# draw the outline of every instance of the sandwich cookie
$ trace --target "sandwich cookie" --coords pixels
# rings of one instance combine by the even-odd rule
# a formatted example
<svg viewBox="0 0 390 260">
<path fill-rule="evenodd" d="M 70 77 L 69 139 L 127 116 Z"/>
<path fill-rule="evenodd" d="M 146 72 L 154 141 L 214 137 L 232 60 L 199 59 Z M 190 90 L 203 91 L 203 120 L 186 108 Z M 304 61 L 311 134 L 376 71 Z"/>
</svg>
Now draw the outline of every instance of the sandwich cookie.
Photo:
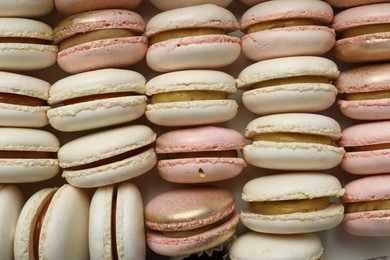
<svg viewBox="0 0 390 260">
<path fill-rule="evenodd" d="M 116 186 L 113 185 L 101 187 L 96 190 L 91 200 L 89 215 L 89 248 L 91 260 L 106 259 L 145 259 L 145 245 L 144 222 L 143 207 L 141 195 L 139 191 L 135 185 L 128 183 L 122 183 Z"/>
<path fill-rule="evenodd" d="M 295 57 L 285 57 L 261 61 L 248 66 L 239 75 L 237 81 L 237 88 L 245 91 L 242 96 L 242 100 L 245 107 L 252 112 L 261 115 L 277 113 L 296 112 L 317 112 L 329 108 L 336 100 L 337 90 L 332 81 L 336 79 L 339 74 L 338 66 L 332 61 L 326 58 L 311 56 L 299 56 Z"/>
<path fill-rule="evenodd" d="M 56 158 L 56 154 L 59 149 L 59 140 L 52 133 L 37 129 L 17 128 L 8 128 L 4 127 L 0 129 L 0 183 L 20 183 L 35 182 L 49 179 L 55 176 L 59 170 L 58 161 Z"/>
<path fill-rule="evenodd" d="M 147 98 L 145 94 L 145 86 L 146 80 L 142 75 L 134 71 L 117 69 L 104 69 L 77 74 L 57 81 L 50 89 L 49 103 L 55 108 L 49 110 L 47 114 L 51 125 L 58 130 L 67 132 L 91 129 L 113 125 L 132 121 L 142 116 L 146 109 Z"/>
<path fill-rule="evenodd" d="M 231 64 L 239 57 L 241 49 L 239 38 L 227 35 L 229 33 L 238 30 L 238 23 L 236 18 L 233 13 L 219 6 L 211 4 L 200 5 L 180 8 L 160 13 L 151 18 L 147 24 L 146 29 L 146 35 L 150 40 L 150 45 L 146 57 L 146 61 L 150 68 L 156 71 L 163 72 L 188 69 L 212 69 L 222 67 Z"/>
<path fill-rule="evenodd" d="M 97 187 L 116 183 L 136 177 L 148 171 L 153 168 L 157 161 L 157 157 L 153 147 L 150 147 L 156 138 L 156 134 L 153 130 L 146 126 L 140 125 L 132 125 L 103 131 L 78 138 L 63 145 L 58 152 L 59 163 L 63 171 L 62 176 L 73 186 L 85 188 Z"/>
<path fill-rule="evenodd" d="M 156 153 L 163 156 L 157 163 L 157 168 L 160 175 L 165 180 L 176 183 L 201 183 L 217 181 L 228 179 L 236 176 L 241 173 L 246 164 L 242 158 L 239 158 L 238 150 L 242 150 L 244 146 L 244 137 L 238 132 L 234 130 L 220 127 L 208 126 L 176 130 L 165 133 L 157 138 L 156 143 Z"/>
<path fill-rule="evenodd" d="M 333 119 L 323 115 L 303 113 L 285 113 L 265 116 L 255 119 L 248 124 L 245 131 L 246 138 L 253 140 L 253 143 L 245 146 L 243 150 L 243 156 L 245 161 L 250 164 L 259 167 L 271 169 L 288 170 L 320 170 L 333 168 L 338 165 L 341 161 L 345 152 L 342 147 L 338 147 L 334 144 L 341 136 L 341 132 L 340 125 Z"/>
<path fill-rule="evenodd" d="M 143 36 L 141 36 L 144 31 L 145 26 L 143 18 L 138 14 L 129 10 L 117 9 L 111 9 L 107 10 L 99 10 L 81 13 L 70 16 L 61 21 L 54 29 L 54 42 L 59 45 L 59 51 L 57 61 L 60 68 L 69 73 L 78 73 L 93 70 L 107 68 L 119 68 L 131 65 L 143 59 L 147 50 L 147 39 Z"/>
<path fill-rule="evenodd" d="M 246 34 L 242 39 L 242 51 L 244 55 L 250 59 L 257 61 L 289 56 L 314 55 L 321 55 L 331 50 L 335 42 L 335 31 L 327 26 L 331 24 L 333 17 L 333 11 L 331 6 L 324 1 L 316 0 L 303 0 L 299 1 L 279 0 L 274 0 L 258 4 L 247 10 L 242 16 L 240 23 L 240 30 Z"/>
<path fill-rule="evenodd" d="M 14 250 L 15 260 L 34 259 L 48 259 L 69 260 L 67 259 L 82 260 L 89 259 L 88 242 L 88 216 L 90 200 L 86 192 L 66 184 L 59 188 L 46 188 L 37 192 L 30 197 L 24 206 L 20 214 L 16 227 L 14 243 Z"/>
<path fill-rule="evenodd" d="M 53 38 L 53 31 L 51 27 L 42 22 L 23 18 L 0 18 L 0 70 L 10 70 L 14 71 L 27 70 L 33 70 L 46 68 L 52 65 L 56 62 L 57 52 L 57 46 L 51 45 Z"/>
<path fill-rule="evenodd" d="M 390 1 L 388 0 L 342 0 L 344 1 L 336 0 L 326 0 L 326 2 L 327 2 L 334 7 L 339 8 L 348 8 L 357 6 L 373 4 L 378 3 L 387 3 Z"/>
<path fill-rule="evenodd" d="M 90 11 L 106 9 L 132 9 L 139 5 L 143 0 L 113 0 L 107 1 L 85 0 L 81 1 L 77 0 L 54 0 L 54 3 L 57 10 L 66 15 L 70 15 Z"/>
<path fill-rule="evenodd" d="M 281 174 L 271 175 L 254 179 L 244 185 L 242 195 L 242 199 L 250 204 L 250 209 L 242 211 L 240 215 L 241 222 L 250 229 L 257 232 L 279 234 L 291 234 L 315 232 L 332 228 L 336 226 L 342 222 L 344 214 L 344 208 L 342 204 L 338 202 L 329 202 L 343 195 L 344 191 L 338 179 L 332 175 L 317 173 L 287 173 Z"/>
<path fill-rule="evenodd" d="M 238 213 L 235 212 L 235 200 L 233 195 L 227 190 L 221 188 L 211 187 L 193 187 L 193 188 L 174 190 L 159 195 L 151 200 L 145 207 L 145 217 L 147 229 L 147 243 L 150 249 L 159 254 L 167 256 L 185 256 L 214 248 L 228 240 L 234 233 L 239 220 Z"/>
<path fill-rule="evenodd" d="M 145 113 L 148 120 L 157 125 L 170 126 L 184 126 L 208 124 L 224 122 L 234 118 L 238 111 L 238 106 L 235 100 L 231 99 L 227 99 L 228 95 L 236 92 L 236 84 L 234 78 L 228 74 L 219 71 L 203 70 L 189 70 L 166 73 L 155 77 L 148 81 L 146 85 L 146 94 L 151 97 Z"/>
<path fill-rule="evenodd" d="M 27 0 L 16 0 L 18 1 L 10 0 L 2 0 L 0 3 L 0 17 L 33 17 L 42 16 L 52 11 L 54 7 L 53 0 L 33 0 L 35 1 Z"/>
<path fill-rule="evenodd" d="M 49 94 L 50 85 L 48 82 L 32 77 L 6 72 L 0 72 L 0 126 L 25 127 L 42 127 L 48 124 L 46 113 L 50 108 L 47 103 L 47 101 Z"/>
<path fill-rule="evenodd" d="M 219 6 L 224 7 L 228 6 L 232 1 L 233 0 L 184 0 L 186 1 L 178 0 L 167 0 L 163 1 L 159 0 L 150 0 L 151 3 L 157 8 L 162 11 L 165 11 L 173 9 L 191 6 L 206 4 L 214 4 Z"/>
</svg>

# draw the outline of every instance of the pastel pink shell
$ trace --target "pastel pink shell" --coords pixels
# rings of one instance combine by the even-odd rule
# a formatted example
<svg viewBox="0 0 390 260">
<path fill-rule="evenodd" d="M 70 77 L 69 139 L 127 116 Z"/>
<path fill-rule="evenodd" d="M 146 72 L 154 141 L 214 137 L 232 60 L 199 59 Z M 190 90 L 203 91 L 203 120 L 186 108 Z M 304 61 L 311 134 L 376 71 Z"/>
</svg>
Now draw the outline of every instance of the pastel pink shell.
<svg viewBox="0 0 390 260">
<path fill-rule="evenodd" d="M 389 1 L 387 0 L 341 0 L 343 1 L 337 0 L 326 0 L 326 2 L 327 2 L 334 7 L 344 8 L 370 4 L 379 3 L 385 3 Z"/>
</svg>

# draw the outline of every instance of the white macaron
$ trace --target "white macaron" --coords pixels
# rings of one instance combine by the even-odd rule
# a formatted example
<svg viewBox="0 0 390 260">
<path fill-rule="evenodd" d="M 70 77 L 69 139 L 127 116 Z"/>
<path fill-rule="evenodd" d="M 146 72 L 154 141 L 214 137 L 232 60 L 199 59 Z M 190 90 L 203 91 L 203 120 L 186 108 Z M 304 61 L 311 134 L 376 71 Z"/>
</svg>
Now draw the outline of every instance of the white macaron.
<svg viewBox="0 0 390 260">
<path fill-rule="evenodd" d="M 0 3 L 0 17 L 33 17 L 42 16 L 52 11 L 54 7 L 53 0 L 16 0 L 18 1 L 12 0 L 2 0 Z"/>
</svg>

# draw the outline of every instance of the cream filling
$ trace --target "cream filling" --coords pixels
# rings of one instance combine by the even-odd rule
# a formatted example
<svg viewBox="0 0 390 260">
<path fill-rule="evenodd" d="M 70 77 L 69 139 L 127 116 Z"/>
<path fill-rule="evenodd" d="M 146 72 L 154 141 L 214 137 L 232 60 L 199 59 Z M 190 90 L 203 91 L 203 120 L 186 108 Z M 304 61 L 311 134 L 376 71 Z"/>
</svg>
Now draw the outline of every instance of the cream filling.
<svg viewBox="0 0 390 260">
<path fill-rule="evenodd" d="M 151 97 L 151 103 L 154 104 L 158 103 L 179 102 L 187 101 L 202 100 L 217 100 L 226 99 L 227 97 L 227 93 L 225 92 L 218 91 L 196 90 L 190 90 L 188 91 L 177 91 L 173 92 L 161 93 L 156 94 Z"/>
<path fill-rule="evenodd" d="M 258 134 L 253 137 L 253 141 L 261 141 L 282 142 L 292 142 L 309 143 L 313 143 L 327 145 L 333 145 L 333 140 L 331 137 L 311 134 L 293 133 L 278 132 L 274 133 L 264 133 Z"/>
<path fill-rule="evenodd" d="M 352 213 L 369 211 L 382 210 L 390 210 L 390 200 L 378 200 L 376 201 L 355 202 L 345 204 L 345 209 L 346 213 Z"/>
<path fill-rule="evenodd" d="M 370 34 L 385 32 L 390 32 L 390 24 L 374 24 L 370 25 L 367 25 L 359 26 L 352 28 L 346 30 L 342 32 L 341 36 L 344 38 L 359 36 L 363 35 Z"/>
<path fill-rule="evenodd" d="M 319 21 L 313 20 L 311 19 L 297 18 L 294 18 L 290 19 L 286 19 L 278 20 L 263 22 L 258 23 L 251 26 L 249 28 L 247 31 L 248 34 L 251 33 L 277 28 L 291 27 L 296 26 L 319 25 L 323 25 L 324 24 Z"/>
<path fill-rule="evenodd" d="M 329 79 L 323 76 L 296 76 L 292 77 L 280 78 L 258 82 L 250 86 L 250 88 L 254 89 L 282 85 L 290 84 L 309 83 L 316 84 L 314 83 L 321 84 L 325 84 L 329 83 Z"/>
<path fill-rule="evenodd" d="M 155 35 L 151 37 L 151 44 L 154 44 L 160 42 L 178 38 L 190 37 L 191 36 L 212 35 L 226 35 L 225 31 L 221 29 L 209 28 L 188 28 L 186 29 L 180 29 L 165 31 L 158 33 Z"/>
<path fill-rule="evenodd" d="M 381 91 L 366 92 L 356 93 L 349 93 L 344 95 L 344 99 L 349 101 L 353 101 L 368 100 L 383 99 L 390 98 L 390 90 L 385 90 Z"/>
</svg>

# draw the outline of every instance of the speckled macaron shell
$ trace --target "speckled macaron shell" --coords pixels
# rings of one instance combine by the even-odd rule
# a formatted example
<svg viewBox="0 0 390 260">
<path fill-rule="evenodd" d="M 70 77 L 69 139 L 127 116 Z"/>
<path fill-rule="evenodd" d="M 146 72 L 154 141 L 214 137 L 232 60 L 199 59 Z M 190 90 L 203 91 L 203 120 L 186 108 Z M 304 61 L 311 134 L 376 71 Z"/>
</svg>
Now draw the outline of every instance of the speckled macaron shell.
<svg viewBox="0 0 390 260">
<path fill-rule="evenodd" d="M 8 42 L 0 43 L 0 70 L 14 71 L 33 70 L 46 68 L 52 65 L 56 62 L 57 52 L 57 47 L 53 45 L 47 44 Z M 0 37 L 19 38 L 17 37 L 38 39 L 50 42 L 53 40 L 53 31 L 51 27 L 46 24 L 36 20 L 21 18 L 0 18 Z"/>
<path fill-rule="evenodd" d="M 257 23 L 276 21 L 286 19 L 308 19 L 321 22 L 325 25 L 307 25 L 276 28 L 250 33 L 242 37 L 242 51 L 244 55 L 250 59 L 257 61 L 276 58 L 289 56 L 312 55 L 321 55 L 331 50 L 335 42 L 335 31 L 326 25 L 331 23 L 333 18 L 333 11 L 330 5 L 323 1 L 315 0 L 306 0 L 295 2 L 283 0 L 267 1 L 256 5 L 247 10 L 242 16 L 240 23 L 240 30 L 246 33 L 249 28 Z"/>
<path fill-rule="evenodd" d="M 222 100 L 199 100 L 176 102 L 168 102 L 164 103 L 148 104 L 145 114 L 148 120 L 157 125 L 170 126 L 186 126 L 207 124 L 224 122 L 233 119 L 236 115 L 238 111 L 238 106 L 236 101 L 232 99 L 224 99 Z M 232 94 L 236 92 L 236 84 L 234 78 L 228 74 L 220 71 L 204 70 L 189 70 L 187 71 L 179 71 L 162 74 L 153 78 L 146 83 L 146 94 L 149 96 L 160 93 L 164 93 L 178 91 L 195 90 L 218 91 L 224 92 L 228 94 Z"/>
<path fill-rule="evenodd" d="M 389 216 L 390 212 L 389 210 L 370 210 L 368 211 L 349 213 L 345 214 L 343 222 L 343 228 L 348 232 L 354 235 L 363 236 L 389 236 L 390 234 Z M 390 175 L 380 175 L 361 178 L 348 183 L 345 187 L 345 194 L 343 197 L 343 203 L 366 202 L 370 201 L 389 200 L 390 198 Z"/>
<path fill-rule="evenodd" d="M 116 183 L 136 177 L 152 169 L 157 162 L 157 158 L 153 148 L 145 148 L 145 151 L 139 151 L 136 155 L 132 155 L 125 156 L 118 161 L 104 164 L 99 166 L 94 166 L 93 163 L 134 150 L 150 145 L 155 141 L 156 135 L 154 131 L 148 127 L 143 125 L 131 125 L 95 133 L 80 137 L 63 145 L 58 152 L 59 163 L 61 168 L 63 168 L 63 172 L 62 176 L 71 184 L 78 187 L 97 187 Z M 88 166 L 84 169 L 71 169 L 71 167 L 79 167 L 81 166 Z"/>
<path fill-rule="evenodd" d="M 147 98 L 145 94 L 145 87 L 146 79 L 139 73 L 134 71 L 118 69 L 103 69 L 81 73 L 64 78 L 54 83 L 50 90 L 49 103 L 54 106 L 75 98 L 99 95 L 121 93 L 129 93 L 125 96 L 97 99 L 66 105 L 58 106 L 48 111 L 47 115 L 51 125 L 58 130 L 67 132 L 85 130 L 108 126 L 132 121 L 142 116 L 146 109 Z"/>
<path fill-rule="evenodd" d="M 323 57 L 307 56 L 298 56 L 294 57 L 286 57 L 260 61 L 250 65 L 240 72 L 237 81 L 237 88 L 245 91 L 242 96 L 242 100 L 245 107 L 252 112 L 261 115 L 276 113 L 295 112 L 315 112 L 323 110 L 330 107 L 335 102 L 337 91 L 335 87 L 330 81 L 336 79 L 339 74 L 338 66 L 332 61 Z M 288 83 L 284 84 L 252 89 L 252 85 L 258 83 L 270 80 L 280 79 L 300 76 L 314 76 L 325 77 L 329 79 L 329 83 Z"/>
<path fill-rule="evenodd" d="M 151 45 L 148 50 L 146 57 L 146 61 L 149 67 L 155 71 L 164 72 L 189 69 L 213 69 L 222 67 L 231 64 L 239 57 L 241 50 L 239 38 L 227 35 L 216 34 L 214 35 L 205 35 L 184 37 L 162 41 Z M 149 38 L 161 32 L 180 29 L 195 28 L 212 28 L 221 29 L 228 33 L 238 30 L 238 23 L 236 18 L 231 12 L 224 8 L 213 4 L 206 4 L 202 5 L 178 8 L 160 13 L 151 18 L 147 24 L 145 34 Z"/>
<path fill-rule="evenodd" d="M 89 249 L 91 259 L 113 259 L 115 254 L 120 259 L 145 259 L 145 243 L 143 206 L 141 195 L 139 191 L 135 185 L 130 183 L 121 183 L 116 187 L 112 185 L 98 188 L 94 194 L 90 205 L 89 218 Z M 115 241 L 115 247 L 111 244 Z M 115 215 L 112 211 L 115 210 Z"/>
<path fill-rule="evenodd" d="M 208 4 L 214 4 L 219 6 L 224 7 L 228 6 L 232 1 L 233 0 L 184 0 L 186 1 L 178 0 L 150 0 L 150 1 L 154 6 L 160 10 L 165 11 L 173 9 L 191 6 L 197 5 Z"/>
<path fill-rule="evenodd" d="M 128 66 L 138 62 L 144 58 L 147 50 L 147 39 L 143 36 L 131 36 L 129 37 L 121 37 L 96 40 L 76 45 L 62 50 L 58 52 L 57 62 L 61 69 L 70 73 L 77 73 L 105 68 L 120 68 Z M 120 9 L 111 9 L 107 10 L 98 10 L 76 14 L 66 18 L 57 25 L 54 30 L 54 42 L 57 44 L 64 40 L 77 34 L 105 29 L 121 29 L 133 31 L 138 35 L 143 33 L 145 26 L 143 18 L 138 14 L 132 11 Z"/>
<path fill-rule="evenodd" d="M 49 188 L 43 189 L 37 192 L 30 197 L 22 209 L 16 228 L 14 243 L 14 254 L 16 260 L 27 259 L 34 259 L 34 246 L 33 248 L 35 228 L 40 214 L 47 203 L 48 205 L 46 213 L 41 225 L 38 248 L 39 259 L 89 259 L 88 242 L 88 216 L 90 200 L 86 192 L 70 185 L 65 185 L 60 188 Z"/>
<path fill-rule="evenodd" d="M 38 106 L 32 106 L 20 104 L 12 104 L 0 102 L 0 126 L 25 127 L 42 127 L 48 124 L 46 113 L 50 108 L 48 105 Z M 0 82 L 1 92 L 6 94 L 17 95 L 36 98 L 40 99 L 44 102 L 48 100 L 50 85 L 48 82 L 32 77 L 19 74 L 4 72 L 0 72 Z"/>
<path fill-rule="evenodd" d="M 378 3 L 386 3 L 390 1 L 386 0 L 346 0 L 342 1 L 338 0 L 326 0 L 326 2 L 327 2 L 334 7 L 341 8 L 348 8 L 357 6 L 373 4 Z"/>
<path fill-rule="evenodd" d="M 337 178 L 328 174 L 307 172 L 305 173 L 291 173 L 271 175 L 254 179 L 246 183 L 243 188 L 242 199 L 247 202 L 292 200 L 309 199 L 324 197 L 340 197 L 344 194 L 344 190 Z M 315 232 L 332 228 L 341 223 L 343 218 L 344 208 L 342 204 L 338 203 L 332 203 L 326 209 L 309 212 L 299 212 L 287 214 L 271 215 L 257 214 L 244 209 L 240 215 L 240 219 L 243 224 L 250 229 L 257 232 L 279 234 L 291 234 Z"/>
<path fill-rule="evenodd" d="M 161 194 L 151 200 L 145 207 L 145 215 L 146 225 L 149 229 L 147 231 L 147 243 L 150 249 L 159 254 L 169 256 L 183 256 L 204 251 L 215 247 L 227 240 L 234 234 L 236 226 L 239 220 L 238 213 L 235 212 L 235 201 L 234 197 L 228 190 L 214 187 L 194 187 L 190 188 L 170 191 Z M 193 236 L 181 238 L 170 238 L 163 235 L 162 231 L 185 231 L 200 228 L 219 221 L 227 217 L 230 217 L 221 224 L 209 230 Z"/>
<path fill-rule="evenodd" d="M 21 183 L 41 181 L 49 179 L 55 176 L 59 172 L 58 160 L 53 158 L 0 158 L 0 183 Z M 5 152 L 9 151 L 14 152 L 23 151 L 56 153 L 60 146 L 59 141 L 56 136 L 49 132 L 37 129 L 19 128 L 10 128 L 2 127 L 0 130 L 0 150 Z"/>
<path fill-rule="evenodd" d="M 20 0 L 16 1 L 12 0 L 4 0 L 0 2 L 0 17 L 35 17 L 42 16 L 52 11 L 54 7 L 53 0 L 33 0 L 35 1 L 27 0 Z"/>
<path fill-rule="evenodd" d="M 54 0 L 54 3 L 57 10 L 62 13 L 68 15 L 85 12 L 90 11 L 105 9 L 132 9 L 139 5 L 143 0 L 115 0 L 105 1 L 85 0 L 81 1 L 77 0 Z"/>
<path fill-rule="evenodd" d="M 231 260 L 251 260 L 255 259 L 259 260 L 280 259 L 287 259 L 291 258 L 300 259 L 320 259 L 324 250 L 321 241 L 318 236 L 313 233 L 280 235 L 272 234 L 266 234 L 255 232 L 248 232 L 238 237 L 228 252 Z"/>
<path fill-rule="evenodd" d="M 258 167 L 283 170 L 320 170 L 333 168 L 338 165 L 341 161 L 345 152 L 343 148 L 334 146 L 315 143 L 291 142 L 256 141 L 245 146 L 243 150 L 243 155 L 244 159 L 247 163 Z M 326 136 L 331 138 L 335 141 L 341 137 L 341 129 L 339 124 L 333 119 L 329 117 L 317 114 L 303 113 L 284 113 L 264 116 L 253 120 L 247 126 L 245 132 L 245 138 L 252 139 L 256 134 L 267 133 L 279 133 L 286 132 Z"/>
<path fill-rule="evenodd" d="M 0 217 L 1 221 L 0 226 L 0 259 L 9 260 L 14 259 L 13 254 L 14 242 L 14 238 L 15 230 L 19 215 L 21 211 L 24 204 L 24 196 L 20 189 L 16 186 L 12 185 L 0 185 Z"/>
<path fill-rule="evenodd" d="M 363 146 L 383 144 L 389 144 L 390 140 L 390 121 L 380 121 L 378 122 L 373 122 L 358 124 L 348 127 L 343 130 L 341 139 L 339 141 L 340 145 L 347 149 L 347 150 L 340 165 L 346 171 L 353 174 L 365 175 L 370 174 L 375 174 L 388 173 L 390 168 L 390 148 L 375 149 L 366 151 L 348 151 L 348 148 L 352 148 L 358 146 Z"/>
<path fill-rule="evenodd" d="M 336 57 L 342 61 L 354 63 L 363 62 L 369 62 L 386 61 L 390 59 L 389 45 L 390 43 L 390 32 L 384 32 L 370 33 L 362 35 L 340 39 L 335 42 L 334 50 Z M 381 4 L 376 4 L 360 6 L 347 9 L 335 15 L 332 26 L 338 34 L 348 29 L 365 25 L 384 24 L 390 24 L 390 18 L 388 10 L 390 9 L 390 3 L 383 3 Z"/>
<path fill-rule="evenodd" d="M 361 93 L 383 91 L 390 91 L 390 64 L 379 64 L 377 65 L 369 65 L 356 68 L 342 72 L 335 82 L 336 86 L 340 94 Z M 390 98 L 383 98 L 379 99 L 353 100 L 339 99 L 338 105 L 341 112 L 348 117 L 360 120 L 379 120 L 390 119 Z"/>
<path fill-rule="evenodd" d="M 192 158 L 168 159 L 160 159 L 157 164 L 157 168 L 160 175 L 165 180 L 176 183 L 201 183 L 218 181 L 232 178 L 240 174 L 243 169 L 246 165 L 245 161 L 241 158 L 237 157 L 210 157 L 206 155 Z M 157 138 L 156 143 L 156 154 L 182 153 L 222 151 L 231 150 L 241 150 L 244 146 L 244 137 L 238 132 L 232 129 L 210 126 L 175 130 L 165 133 Z"/>
</svg>

